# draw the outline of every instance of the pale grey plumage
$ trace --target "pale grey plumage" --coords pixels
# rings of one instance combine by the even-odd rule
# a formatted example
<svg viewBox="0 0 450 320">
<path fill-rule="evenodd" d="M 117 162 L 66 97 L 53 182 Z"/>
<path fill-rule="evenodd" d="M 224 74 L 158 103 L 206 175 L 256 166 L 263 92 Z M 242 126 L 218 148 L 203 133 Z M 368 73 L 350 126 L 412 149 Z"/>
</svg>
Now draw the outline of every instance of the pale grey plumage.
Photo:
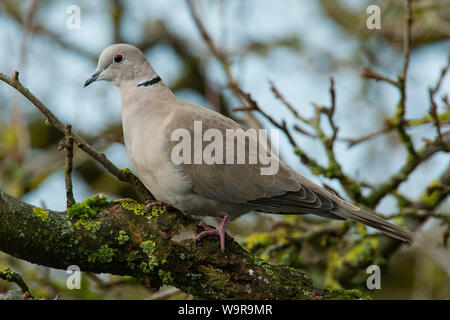
<svg viewBox="0 0 450 320">
<path fill-rule="evenodd" d="M 206 216 L 227 216 L 236 217 L 251 211 L 261 211 L 270 213 L 291 214 L 310 213 L 334 219 L 352 219 L 382 231 L 392 236 L 403 240 L 412 241 L 413 233 L 396 226 L 377 216 L 361 209 L 341 199 L 334 194 L 314 184 L 297 173 L 280 159 L 279 170 L 275 175 L 260 175 L 261 163 L 253 164 L 185 164 L 175 165 L 171 159 L 171 152 L 177 142 L 171 141 L 171 133 L 178 128 L 185 128 L 193 135 L 195 120 L 202 121 L 203 130 L 214 128 L 224 132 L 228 129 L 238 129 L 242 127 L 232 120 L 212 110 L 194 105 L 179 99 L 162 83 L 142 53 L 134 46 L 123 44 L 116 44 L 105 49 L 100 57 L 98 67 L 93 77 L 87 81 L 86 85 L 96 80 L 107 80 L 113 82 L 120 90 L 122 101 L 122 119 L 126 148 L 133 167 L 137 175 L 156 198 L 188 214 Z M 123 56 L 123 61 L 117 63 L 112 60 L 118 54 Z M 148 86 L 139 85 L 146 81 L 153 84 Z"/>
</svg>

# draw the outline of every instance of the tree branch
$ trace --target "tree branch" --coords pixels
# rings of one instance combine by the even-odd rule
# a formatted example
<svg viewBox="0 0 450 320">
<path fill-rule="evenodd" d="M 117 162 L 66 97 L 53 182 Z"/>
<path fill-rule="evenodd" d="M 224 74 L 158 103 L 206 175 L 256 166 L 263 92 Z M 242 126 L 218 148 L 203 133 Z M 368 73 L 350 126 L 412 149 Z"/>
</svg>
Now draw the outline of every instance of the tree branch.
<svg viewBox="0 0 450 320">
<path fill-rule="evenodd" d="M 134 185 L 145 199 L 154 199 L 151 194 L 140 180 L 128 170 L 121 170 L 114 165 L 103 153 L 100 153 L 96 150 L 77 134 L 72 131 L 72 137 L 77 146 L 93 158 L 98 162 L 113 175 L 121 181 L 127 182 Z M 66 128 L 64 123 L 60 120 L 36 97 L 25 87 L 18 81 L 18 72 L 14 71 L 12 79 L 3 73 L 0 73 L 0 79 L 18 91 L 43 113 L 47 118 L 50 124 L 58 130 L 61 134 L 66 135 Z"/>
<path fill-rule="evenodd" d="M 20 288 L 23 294 L 27 294 L 29 297 L 33 298 L 30 293 L 30 291 L 27 285 L 21 276 L 12 269 L 10 268 L 5 268 L 7 269 L 0 270 L 0 279 L 2 279 L 6 281 L 16 283 Z"/>
<path fill-rule="evenodd" d="M 195 237 L 199 221 L 175 211 L 167 212 L 159 208 L 153 208 L 152 212 L 146 212 L 145 206 L 130 199 L 124 199 L 108 202 L 102 197 L 91 198 L 77 204 L 67 212 L 55 212 L 26 204 L 0 190 L 0 250 L 19 258 L 35 263 L 55 268 L 64 269 L 71 265 L 78 265 L 83 272 L 110 273 L 118 275 L 128 275 L 136 277 L 146 286 L 156 288 L 164 284 L 174 286 L 199 298 L 214 299 L 349 299 L 361 298 L 358 291 L 326 290 L 313 287 L 312 282 L 306 275 L 290 267 L 273 265 L 249 254 L 236 242 L 229 240 L 225 254 L 220 251 L 218 239 L 205 239 L 195 243 Z M 89 219 L 85 212 L 90 213 Z"/>
<path fill-rule="evenodd" d="M 445 150 L 443 146 L 438 139 L 434 143 L 426 145 L 422 150 L 417 152 L 417 156 L 408 158 L 407 162 L 404 165 L 400 170 L 400 171 L 387 181 L 383 183 L 372 191 L 371 193 L 364 201 L 365 204 L 372 208 L 376 206 L 381 199 L 386 195 L 396 189 L 402 182 L 406 181 L 412 171 L 414 171 L 417 167 L 420 164 L 428 159 L 436 153 Z M 442 138 L 445 145 L 450 144 L 450 131 L 447 131 Z"/>
</svg>

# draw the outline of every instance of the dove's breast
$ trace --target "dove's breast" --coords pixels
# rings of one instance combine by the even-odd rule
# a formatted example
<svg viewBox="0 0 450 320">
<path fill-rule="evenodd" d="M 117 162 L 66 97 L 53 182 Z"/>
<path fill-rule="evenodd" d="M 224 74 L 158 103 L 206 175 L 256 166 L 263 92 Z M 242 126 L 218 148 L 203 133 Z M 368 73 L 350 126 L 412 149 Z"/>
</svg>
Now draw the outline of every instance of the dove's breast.
<svg viewBox="0 0 450 320">
<path fill-rule="evenodd" d="M 167 203 L 172 204 L 177 195 L 186 193 L 188 189 L 185 183 L 182 183 L 182 179 L 171 162 L 166 156 L 164 150 L 165 146 L 164 135 L 167 119 L 161 123 L 161 117 L 153 113 L 140 113 L 128 118 L 124 118 L 123 126 L 125 143 L 126 149 L 131 163 L 137 175 L 156 198 Z"/>
<path fill-rule="evenodd" d="M 124 136 L 126 148 L 130 161 L 136 174 L 153 195 L 159 200 L 164 202 L 186 213 L 194 215 L 204 215 L 217 216 L 221 217 L 231 211 L 236 212 L 241 210 L 230 210 L 227 204 L 206 198 L 193 192 L 191 182 L 187 177 L 183 175 L 179 167 L 172 162 L 170 152 L 172 146 L 170 142 L 170 133 L 173 129 L 173 117 L 176 116 L 176 111 L 160 111 L 165 109 L 160 107 L 158 110 L 128 113 L 122 114 Z"/>
</svg>

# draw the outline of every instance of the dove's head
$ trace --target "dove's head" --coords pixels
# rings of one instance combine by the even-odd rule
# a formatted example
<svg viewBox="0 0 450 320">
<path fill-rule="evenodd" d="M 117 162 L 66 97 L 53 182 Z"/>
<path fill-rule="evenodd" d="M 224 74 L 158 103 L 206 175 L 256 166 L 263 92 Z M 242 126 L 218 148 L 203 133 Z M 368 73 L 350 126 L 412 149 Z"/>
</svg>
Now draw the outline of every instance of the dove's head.
<svg viewBox="0 0 450 320">
<path fill-rule="evenodd" d="M 156 74 L 143 53 L 137 47 L 127 44 L 114 44 L 104 49 L 99 58 L 97 69 L 92 76 L 87 79 L 84 85 L 85 87 L 98 80 L 104 80 L 109 81 L 120 87 L 122 84 L 132 82 L 137 82 L 156 76 Z"/>
</svg>

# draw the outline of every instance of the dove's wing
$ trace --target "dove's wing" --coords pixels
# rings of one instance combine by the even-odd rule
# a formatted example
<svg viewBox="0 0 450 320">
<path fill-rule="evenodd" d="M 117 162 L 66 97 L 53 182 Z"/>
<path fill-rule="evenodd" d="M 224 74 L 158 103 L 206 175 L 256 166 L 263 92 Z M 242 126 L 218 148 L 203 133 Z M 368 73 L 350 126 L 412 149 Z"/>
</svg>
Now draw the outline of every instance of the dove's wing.
<svg viewBox="0 0 450 320">
<path fill-rule="evenodd" d="M 224 138 L 222 148 L 223 162 L 226 162 L 226 144 L 234 141 L 235 149 L 233 163 L 221 163 L 208 164 L 204 163 L 196 164 L 183 163 L 179 166 L 180 172 L 191 185 L 193 192 L 211 199 L 226 202 L 251 204 L 269 212 L 302 213 L 318 213 L 323 212 L 325 216 L 339 219 L 338 216 L 326 212 L 336 207 L 330 199 L 315 191 L 307 184 L 301 182 L 303 178 L 277 157 L 276 155 L 272 154 L 279 167 L 277 173 L 270 175 L 263 175 L 261 169 L 269 167 L 259 160 L 254 164 L 249 164 L 249 155 L 256 153 L 256 149 L 249 147 L 256 144 L 265 151 L 266 145 L 254 135 L 249 134 L 245 139 L 236 139 L 227 134 L 227 129 L 242 130 L 241 126 L 232 120 L 210 110 L 193 105 L 188 104 L 172 119 L 168 134 L 179 128 L 185 128 L 194 138 L 194 121 L 201 122 L 203 134 L 209 129 L 218 129 Z M 237 164 L 237 151 L 240 147 L 245 150 L 246 158 L 244 164 Z M 171 141 L 168 156 L 170 156 L 172 149 L 178 142 Z M 202 151 L 211 142 L 207 141 L 202 143 Z M 195 151 L 192 137 L 191 160 Z M 166 139 L 170 141 L 169 134 Z"/>
<path fill-rule="evenodd" d="M 412 241 L 414 235 L 410 231 L 403 229 L 371 213 L 349 203 L 341 199 L 334 194 L 316 185 L 297 173 L 282 161 L 277 158 L 279 166 L 278 171 L 272 175 L 261 175 L 261 169 L 265 166 L 259 161 L 255 164 L 236 164 L 237 151 L 235 152 L 234 163 L 226 164 L 190 164 L 182 163 L 179 167 L 180 172 L 191 185 L 192 192 L 210 199 L 240 204 L 253 205 L 255 209 L 267 212 L 291 214 L 297 213 L 311 213 L 329 218 L 342 220 L 351 219 L 375 228 L 401 240 Z M 194 137 L 194 121 L 201 121 L 203 134 L 207 129 L 216 129 L 221 132 L 226 141 L 230 142 L 230 138 L 226 134 L 227 129 L 243 129 L 240 125 L 230 119 L 210 110 L 186 103 L 185 107 L 171 122 L 173 128 L 186 128 Z M 257 139 L 256 143 L 260 148 L 261 142 L 253 135 L 249 135 L 248 140 L 232 138 L 236 146 L 235 151 L 243 147 L 247 156 L 255 152 L 254 148 L 248 147 Z M 203 142 L 201 150 L 210 142 Z M 224 141 L 223 153 L 225 156 L 226 150 Z M 190 152 L 195 152 L 193 147 Z"/>
</svg>

